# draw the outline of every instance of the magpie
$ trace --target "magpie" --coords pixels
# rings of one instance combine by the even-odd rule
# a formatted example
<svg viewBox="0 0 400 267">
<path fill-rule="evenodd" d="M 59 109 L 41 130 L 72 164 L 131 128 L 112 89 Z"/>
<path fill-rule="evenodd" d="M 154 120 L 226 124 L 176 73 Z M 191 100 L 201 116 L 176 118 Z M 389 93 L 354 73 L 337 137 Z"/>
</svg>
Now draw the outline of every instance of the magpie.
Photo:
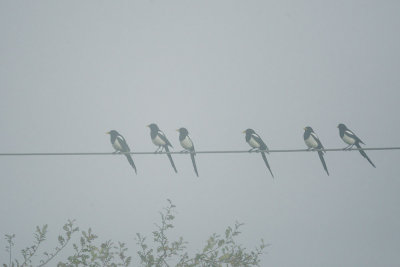
<svg viewBox="0 0 400 267">
<path fill-rule="evenodd" d="M 186 151 L 190 152 L 190 154 L 191 158 L 195 173 L 196 173 L 197 177 L 199 176 L 195 160 L 195 151 L 193 143 L 191 139 L 188 134 L 188 130 L 187 129 L 182 127 L 176 130 L 179 132 L 179 140 L 181 145 Z"/>
<path fill-rule="evenodd" d="M 324 148 L 321 142 L 311 127 L 308 126 L 304 128 L 305 132 L 304 133 L 304 140 L 306 145 L 308 146 L 309 150 L 312 149 L 321 149 L 323 150 Z M 328 176 L 329 176 L 329 173 L 323 155 L 324 153 L 325 152 L 320 150 L 319 152 L 318 150 L 318 154 L 323 166 Z"/>
<path fill-rule="evenodd" d="M 124 137 L 115 130 L 112 130 L 106 133 L 110 135 L 110 140 L 113 147 L 116 150 L 115 153 L 119 152 L 126 153 L 130 152 L 130 149 Z M 125 154 L 125 155 L 128 160 L 128 161 L 133 168 L 136 174 L 137 172 L 136 167 L 132 158 L 130 154 Z"/>
<path fill-rule="evenodd" d="M 365 152 L 365 151 L 361 149 L 361 145 L 359 144 L 366 144 L 350 130 L 343 124 L 342 123 L 337 126 L 339 129 L 339 133 L 341 138 L 344 142 L 348 144 L 349 145 L 343 149 L 347 150 L 345 149 L 351 149 L 354 145 L 358 148 L 361 155 L 368 160 L 368 161 L 372 166 L 376 168 L 374 164 L 369 158 Z"/>
<path fill-rule="evenodd" d="M 272 172 L 268 162 L 264 151 L 265 151 L 269 154 L 268 148 L 259 135 L 255 133 L 256 132 L 252 129 L 248 129 L 242 132 L 246 134 L 245 138 L 246 142 L 253 148 L 249 150 L 249 152 L 254 151 L 252 150 L 257 149 L 262 152 L 261 153 L 263 159 L 273 178 L 274 178 L 274 176 Z"/>
<path fill-rule="evenodd" d="M 177 170 L 176 168 L 169 150 L 168 146 L 172 146 L 168 139 L 167 139 L 165 135 L 159 128 L 156 124 L 153 123 L 146 126 L 150 128 L 150 134 L 152 141 L 159 148 L 154 152 L 162 151 L 163 147 L 167 153 L 167 155 L 174 170 L 177 174 Z"/>
</svg>

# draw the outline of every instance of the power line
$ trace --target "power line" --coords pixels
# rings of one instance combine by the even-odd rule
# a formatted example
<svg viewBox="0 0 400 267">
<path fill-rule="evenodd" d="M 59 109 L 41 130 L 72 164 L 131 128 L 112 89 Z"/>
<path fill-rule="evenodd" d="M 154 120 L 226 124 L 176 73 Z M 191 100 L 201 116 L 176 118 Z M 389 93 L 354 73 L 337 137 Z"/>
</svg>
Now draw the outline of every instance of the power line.
<svg viewBox="0 0 400 267">
<path fill-rule="evenodd" d="M 81 156 L 104 155 L 118 155 L 122 154 L 143 155 L 158 155 L 167 154 L 167 152 L 133 152 L 125 153 L 103 152 L 49 152 L 40 153 L 30 152 L 25 152 L 23 153 L 0 153 L 0 156 Z M 369 148 L 353 148 L 344 150 L 343 148 L 316 149 L 312 150 L 304 149 L 277 149 L 267 151 L 270 153 L 284 153 L 307 152 L 325 151 L 328 152 L 344 152 L 348 151 L 371 150 L 379 151 L 388 150 L 400 150 L 400 147 L 371 147 Z M 219 150 L 221 151 L 213 150 L 207 151 L 196 151 L 196 154 L 228 154 L 249 153 L 253 153 L 268 152 L 266 151 L 233 150 Z M 168 154 L 188 154 L 191 152 L 185 151 L 172 151 Z"/>
</svg>

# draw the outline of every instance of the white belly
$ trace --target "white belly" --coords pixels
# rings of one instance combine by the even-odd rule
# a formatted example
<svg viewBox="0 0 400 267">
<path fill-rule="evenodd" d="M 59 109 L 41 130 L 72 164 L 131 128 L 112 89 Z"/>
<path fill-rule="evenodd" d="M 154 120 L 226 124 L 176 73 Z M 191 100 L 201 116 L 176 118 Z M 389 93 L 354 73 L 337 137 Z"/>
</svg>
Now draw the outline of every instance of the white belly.
<svg viewBox="0 0 400 267">
<path fill-rule="evenodd" d="M 118 151 L 121 151 L 122 149 L 122 147 L 118 139 L 119 138 L 116 138 L 114 143 L 112 144 L 114 149 Z"/>
<path fill-rule="evenodd" d="M 181 140 L 180 142 L 183 148 L 187 149 L 191 149 L 193 146 L 193 144 L 191 140 L 187 135 L 184 140 L 183 138 L 182 142 Z"/>
<path fill-rule="evenodd" d="M 355 143 L 355 139 L 350 137 L 345 134 L 342 139 L 343 139 L 344 142 L 350 145 L 353 145 Z"/>
<path fill-rule="evenodd" d="M 249 145 L 254 148 L 260 148 L 260 144 L 259 143 L 255 141 L 253 137 L 251 137 L 248 142 Z"/>
<path fill-rule="evenodd" d="M 155 145 L 159 146 L 163 146 L 166 145 L 166 141 L 165 143 L 157 134 L 156 138 L 152 139 L 152 141 Z"/>
<path fill-rule="evenodd" d="M 316 140 L 310 135 L 311 136 L 307 139 L 305 139 L 305 141 L 306 145 L 310 148 L 317 148 L 318 146 L 318 144 Z"/>
</svg>

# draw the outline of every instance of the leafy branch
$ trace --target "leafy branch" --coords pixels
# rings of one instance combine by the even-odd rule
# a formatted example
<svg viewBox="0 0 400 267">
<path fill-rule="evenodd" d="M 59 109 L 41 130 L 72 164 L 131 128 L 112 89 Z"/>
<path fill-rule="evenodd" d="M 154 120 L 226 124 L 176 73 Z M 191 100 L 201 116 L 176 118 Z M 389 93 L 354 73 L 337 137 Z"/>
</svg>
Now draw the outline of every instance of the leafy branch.
<svg viewBox="0 0 400 267">
<path fill-rule="evenodd" d="M 237 244 L 235 239 L 241 232 L 239 231 L 243 224 L 236 222 L 234 227 L 229 227 L 225 230 L 225 234 L 221 236 L 216 234 L 211 235 L 202 251 L 191 257 L 185 251 L 187 242 L 181 237 L 176 241 L 170 242 L 167 236 L 167 231 L 174 227 L 172 222 L 175 218 L 174 211 L 175 206 L 168 200 L 169 205 L 160 213 L 161 219 L 161 225 L 156 225 L 157 230 L 152 232 L 153 236 L 153 240 L 156 245 L 155 249 L 148 246 L 145 240 L 147 239 L 137 232 L 137 243 L 141 249 L 138 253 L 142 266 L 170 266 L 170 262 L 175 262 L 177 267 L 204 266 L 258 266 L 260 262 L 260 257 L 264 254 L 264 250 L 267 246 L 262 239 L 261 244 L 248 253 L 241 245 Z"/>
<path fill-rule="evenodd" d="M 259 266 L 261 257 L 264 253 L 266 246 L 263 241 L 253 250 L 249 251 L 241 245 L 236 242 L 237 236 L 241 234 L 240 230 L 243 224 L 236 222 L 233 227 L 227 227 L 224 234 L 220 235 L 214 233 L 208 238 L 205 246 L 191 257 L 187 251 L 187 242 L 181 237 L 173 241 L 168 238 L 168 232 L 174 228 L 175 208 L 171 201 L 167 200 L 169 205 L 160 212 L 161 224 L 155 224 L 156 229 L 152 233 L 153 248 L 148 245 L 146 237 L 138 233 L 136 235 L 136 242 L 139 247 L 138 254 L 141 266 L 152 267 L 176 266 L 181 267 L 213 266 L 217 267 L 228 266 L 236 267 L 243 266 Z M 93 233 L 91 227 L 86 231 L 80 231 L 74 224 L 75 220 L 68 220 L 63 227 L 63 234 L 58 236 L 58 245 L 50 252 L 43 252 L 42 258 L 37 265 L 33 265 L 33 259 L 38 253 L 40 245 L 46 240 L 47 230 L 47 224 L 41 227 L 37 226 L 34 235 L 33 245 L 27 247 L 21 251 L 22 258 L 21 263 L 16 259 L 12 260 L 15 235 L 5 235 L 6 247 L 9 257 L 9 264 L 3 264 L 3 267 L 20 267 L 35 266 L 42 267 L 51 263 L 55 267 L 54 260 L 70 243 L 76 233 L 81 232 L 78 242 L 72 244 L 72 255 L 68 256 L 66 260 L 58 262 L 57 267 L 74 267 L 85 266 L 96 267 L 105 266 L 109 267 L 130 266 L 133 257 L 127 255 L 128 249 L 124 243 L 120 242 L 115 243 L 110 240 L 97 244 L 98 236 Z"/>
<path fill-rule="evenodd" d="M 10 235 L 6 233 L 5 238 L 7 242 L 6 248 L 6 252 L 10 253 L 9 254 L 9 266 L 13 265 L 12 264 L 12 249 L 14 245 L 14 242 L 15 234 Z M 5 263 L 4 266 L 7 266 Z"/>
<path fill-rule="evenodd" d="M 63 250 L 68 244 L 71 239 L 72 235 L 76 232 L 79 231 L 79 227 L 74 227 L 74 220 L 68 220 L 68 221 L 63 227 L 64 233 L 65 231 L 64 235 L 60 235 L 58 236 L 58 240 L 59 246 L 56 246 L 56 247 L 52 253 L 45 252 L 43 253 L 46 258 L 46 259 L 40 261 L 40 264 L 37 266 L 40 267 L 44 266 L 48 263 L 55 257 L 59 254 L 59 252 Z"/>
<path fill-rule="evenodd" d="M 61 262 L 57 265 L 61 267 L 66 266 L 109 266 L 113 267 L 120 266 L 129 266 L 131 262 L 131 257 L 126 256 L 127 249 L 124 243 L 118 242 L 118 245 L 114 245 L 114 243 L 110 240 L 106 241 L 102 243 L 98 246 L 95 245 L 95 240 L 99 237 L 93 233 L 90 227 L 87 231 L 82 231 L 79 244 L 73 243 L 74 254 L 68 257 L 67 262 Z"/>
</svg>

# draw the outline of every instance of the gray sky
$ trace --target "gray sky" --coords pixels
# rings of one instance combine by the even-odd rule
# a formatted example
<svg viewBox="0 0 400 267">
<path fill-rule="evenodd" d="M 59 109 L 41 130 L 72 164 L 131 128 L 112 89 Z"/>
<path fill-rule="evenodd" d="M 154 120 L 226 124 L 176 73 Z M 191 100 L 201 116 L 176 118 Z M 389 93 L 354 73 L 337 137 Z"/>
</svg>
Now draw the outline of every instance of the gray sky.
<svg viewBox="0 0 400 267">
<path fill-rule="evenodd" d="M 113 152 L 106 130 L 115 129 L 124 135 L 133 151 L 152 151 L 156 148 L 151 142 L 147 124 L 154 122 L 164 131 L 176 150 L 180 150 L 176 128 L 187 127 L 198 150 L 249 149 L 241 131 L 253 127 L 271 149 L 304 148 L 303 127 L 311 125 L 327 148 L 344 147 L 336 127 L 339 122 L 345 123 L 369 146 L 399 146 L 399 135 L 400 37 L 400 2 L 394 1 L 151 1 L 0 1 L 0 123 L 0 152 Z M 184 236 L 193 254 L 213 231 L 219 233 L 236 220 L 245 223 L 240 241 L 246 246 L 256 245 L 261 238 L 271 244 L 262 260 L 262 266 L 399 266 L 400 211 L 398 151 L 369 151 L 369 155 L 376 165 L 376 170 L 357 152 L 330 152 L 325 157 L 331 176 L 327 177 L 315 153 L 270 154 L 268 158 L 276 178 L 272 180 L 259 154 L 197 155 L 200 177 L 196 179 L 188 155 L 174 155 L 179 174 L 174 174 L 166 156 L 153 155 L 133 156 L 139 172 L 136 176 L 125 158 L 117 156 L 47 157 L 0 157 L 1 178 L 0 189 L 1 234 L 17 233 L 17 249 L 29 245 L 35 225 L 50 224 L 49 240 L 54 240 L 68 218 L 75 219 L 81 228 L 91 227 L 103 240 L 110 239 L 127 242 L 137 264 L 135 233 L 151 234 L 159 212 L 169 197 L 177 207 L 176 227 L 171 237 Z M 0 258 L 6 258 L 5 251 L 0 251 Z"/>
</svg>

